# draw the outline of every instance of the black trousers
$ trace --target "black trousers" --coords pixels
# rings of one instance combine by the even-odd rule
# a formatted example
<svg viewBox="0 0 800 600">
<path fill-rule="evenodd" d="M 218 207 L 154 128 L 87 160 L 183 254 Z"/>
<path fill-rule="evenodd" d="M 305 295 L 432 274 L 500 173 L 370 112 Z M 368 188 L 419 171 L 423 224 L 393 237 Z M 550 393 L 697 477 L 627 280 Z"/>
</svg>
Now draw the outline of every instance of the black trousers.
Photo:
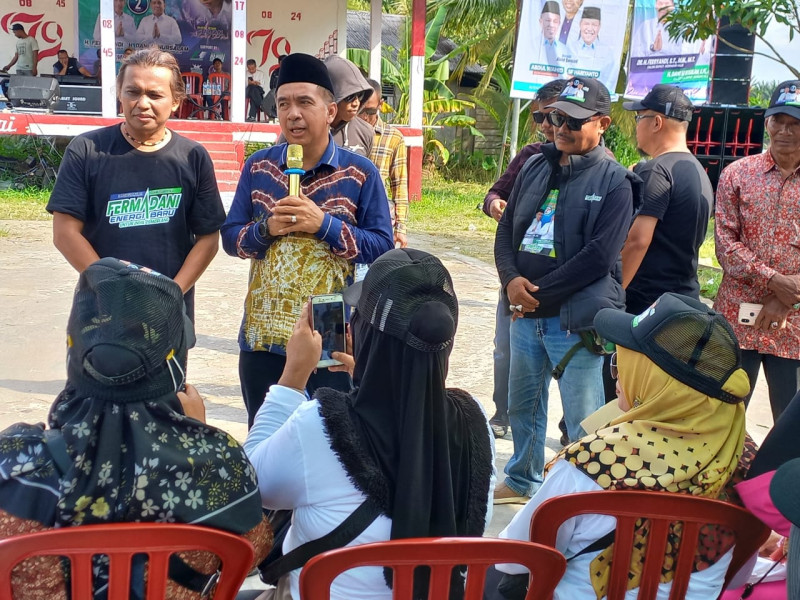
<svg viewBox="0 0 800 600">
<path fill-rule="evenodd" d="M 755 386 L 760 367 L 763 365 L 765 377 L 768 385 L 770 405 L 774 421 L 781 415 L 800 388 L 800 360 L 783 358 L 768 354 L 762 354 L 754 350 L 742 350 L 742 368 L 747 372 L 751 386 L 750 393 L 745 400 L 745 405 L 747 406 Z"/>
<path fill-rule="evenodd" d="M 247 351 L 240 351 L 239 358 L 239 374 L 242 393 L 248 416 L 248 428 L 252 427 L 256 415 L 265 398 L 267 392 L 270 386 L 277 383 L 281 376 L 286 362 L 285 356 L 264 351 L 251 352 Z M 309 379 L 306 390 L 312 397 L 316 388 L 327 387 L 346 392 L 351 389 L 351 380 L 349 374 L 345 372 L 332 372 L 325 368 L 319 368 Z"/>
<path fill-rule="evenodd" d="M 249 101 L 248 117 L 256 118 L 257 111 L 261 106 L 265 93 L 263 88 L 259 85 L 248 85 L 246 87 L 246 97 Z"/>
</svg>

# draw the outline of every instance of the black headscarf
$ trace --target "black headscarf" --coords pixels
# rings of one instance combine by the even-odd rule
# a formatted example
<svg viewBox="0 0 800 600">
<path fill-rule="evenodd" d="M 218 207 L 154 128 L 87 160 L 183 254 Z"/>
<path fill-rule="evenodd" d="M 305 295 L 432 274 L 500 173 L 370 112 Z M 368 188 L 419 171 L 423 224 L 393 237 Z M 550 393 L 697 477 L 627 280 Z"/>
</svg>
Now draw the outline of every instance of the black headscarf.
<svg viewBox="0 0 800 600">
<path fill-rule="evenodd" d="M 491 448 L 485 415 L 469 393 L 444 387 L 457 317 L 457 307 L 448 272 L 435 257 L 416 250 L 394 250 L 377 260 L 368 272 L 357 310 L 351 321 L 355 356 L 354 390 L 346 394 L 327 389 L 316 392 L 331 445 L 357 488 L 377 502 L 392 520 L 391 539 L 436 536 L 481 536 L 484 530 L 492 465 Z M 434 273 L 433 281 L 405 285 L 404 279 L 425 269 Z M 397 269 L 385 268 L 385 263 L 394 259 L 395 252 L 410 256 L 396 260 Z M 381 299 L 375 300 L 376 290 L 383 290 Z M 386 288 L 385 279 L 394 282 Z"/>
</svg>

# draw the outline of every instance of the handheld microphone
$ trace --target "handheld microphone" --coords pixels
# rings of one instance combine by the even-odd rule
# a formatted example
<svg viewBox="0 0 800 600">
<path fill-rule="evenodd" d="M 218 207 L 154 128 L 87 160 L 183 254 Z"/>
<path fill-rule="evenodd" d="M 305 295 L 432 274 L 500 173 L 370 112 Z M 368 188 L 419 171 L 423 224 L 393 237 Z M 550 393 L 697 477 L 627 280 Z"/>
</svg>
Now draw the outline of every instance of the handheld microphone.
<svg viewBox="0 0 800 600">
<path fill-rule="evenodd" d="M 287 148 L 287 156 L 286 160 L 287 168 L 285 172 L 288 176 L 289 181 L 288 186 L 290 196 L 298 196 L 300 191 L 300 177 L 306 173 L 302 168 L 303 164 L 303 147 L 298 144 L 289 144 Z"/>
</svg>

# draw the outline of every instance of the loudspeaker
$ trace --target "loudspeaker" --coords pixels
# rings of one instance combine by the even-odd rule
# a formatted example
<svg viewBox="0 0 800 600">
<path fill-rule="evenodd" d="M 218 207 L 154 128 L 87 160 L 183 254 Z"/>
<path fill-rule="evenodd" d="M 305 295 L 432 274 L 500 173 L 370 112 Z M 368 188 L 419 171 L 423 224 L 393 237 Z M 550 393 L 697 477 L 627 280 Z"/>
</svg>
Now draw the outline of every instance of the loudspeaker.
<svg viewBox="0 0 800 600">
<path fill-rule="evenodd" d="M 721 19 L 712 70 L 710 96 L 710 104 L 737 105 L 746 106 L 748 103 L 753 60 L 753 51 L 755 44 L 755 36 L 739 24 L 730 25 L 727 21 Z"/>
<path fill-rule="evenodd" d="M 8 98 L 14 108 L 44 111 L 51 111 L 60 99 L 60 87 L 58 81 L 51 77 L 41 77 L 13 75 L 10 78 L 8 93 Z"/>
</svg>

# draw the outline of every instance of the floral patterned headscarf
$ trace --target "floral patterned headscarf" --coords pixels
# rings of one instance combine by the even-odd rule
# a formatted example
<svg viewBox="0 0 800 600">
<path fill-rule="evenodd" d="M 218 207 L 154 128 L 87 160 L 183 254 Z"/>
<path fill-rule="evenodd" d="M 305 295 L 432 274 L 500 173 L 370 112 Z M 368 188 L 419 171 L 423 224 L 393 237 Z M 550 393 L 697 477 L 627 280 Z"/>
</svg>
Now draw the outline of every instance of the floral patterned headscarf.
<svg viewBox="0 0 800 600">
<path fill-rule="evenodd" d="M 186 367 L 186 352 L 193 336 L 183 318 L 183 298 L 180 288 L 168 278 L 113 259 L 102 259 L 81 273 L 68 328 L 68 381 L 51 409 L 48 420 L 51 431 L 46 433 L 42 425 L 17 424 L 0 433 L 0 509 L 20 518 L 34 520 L 46 526 L 69 526 L 94 523 L 152 521 L 200 524 L 242 534 L 257 526 L 262 517 L 255 472 L 238 443 L 227 433 L 185 416 L 176 394 Z"/>
</svg>

